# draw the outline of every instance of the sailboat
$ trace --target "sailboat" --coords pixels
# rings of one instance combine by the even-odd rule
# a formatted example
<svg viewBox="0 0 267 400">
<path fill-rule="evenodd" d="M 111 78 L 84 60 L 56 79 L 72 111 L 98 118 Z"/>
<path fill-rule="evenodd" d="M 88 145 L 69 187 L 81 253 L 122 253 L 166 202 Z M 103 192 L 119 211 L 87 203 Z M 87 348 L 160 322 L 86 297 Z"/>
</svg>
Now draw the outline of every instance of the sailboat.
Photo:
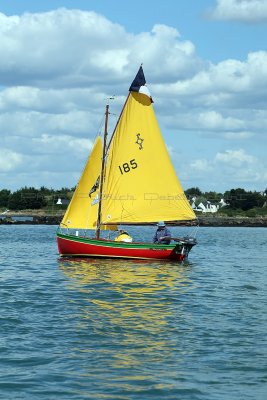
<svg viewBox="0 0 267 400">
<path fill-rule="evenodd" d="M 191 248 L 197 243 L 194 237 L 173 238 L 170 244 L 146 242 L 126 242 L 104 237 L 104 231 L 118 230 L 118 226 L 133 225 L 141 226 L 146 225 L 154 225 L 159 221 L 164 220 L 166 224 L 180 225 L 186 222 L 190 224 L 196 217 L 185 195 L 182 187 L 176 174 L 160 131 L 153 108 L 153 101 L 146 84 L 144 73 L 141 65 L 130 87 L 128 95 L 109 141 L 108 134 L 109 104 L 106 105 L 104 134 L 103 141 L 100 134 L 97 138 L 72 198 L 57 232 L 58 251 L 61 256 L 145 259 L 175 260 L 182 261 L 187 258 Z"/>
</svg>

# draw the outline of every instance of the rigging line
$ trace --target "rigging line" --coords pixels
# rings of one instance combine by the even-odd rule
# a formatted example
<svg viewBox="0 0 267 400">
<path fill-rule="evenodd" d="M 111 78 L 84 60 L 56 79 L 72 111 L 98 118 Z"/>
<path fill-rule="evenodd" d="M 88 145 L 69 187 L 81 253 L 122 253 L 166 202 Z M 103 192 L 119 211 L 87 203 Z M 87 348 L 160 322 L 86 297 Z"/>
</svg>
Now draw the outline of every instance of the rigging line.
<svg viewBox="0 0 267 400">
<path fill-rule="evenodd" d="M 105 119 L 105 115 L 103 115 L 100 121 L 99 126 L 97 130 L 97 133 L 95 135 L 94 140 L 96 140 L 96 137 L 100 135 L 101 135 L 101 133 L 104 123 Z"/>
<path fill-rule="evenodd" d="M 100 122 L 97 130 L 96 130 L 97 132 L 94 138 L 95 140 L 98 135 L 101 135 L 102 129 L 104 125 L 105 119 L 105 112 L 102 116 L 102 119 L 101 117 Z M 107 98 L 106 105 L 109 104 L 109 100 L 113 100 L 115 97 L 116 96 L 111 96 Z M 117 114 L 109 113 L 111 115 L 115 115 Z"/>
<path fill-rule="evenodd" d="M 106 155 L 108 151 L 110 146 L 115 133 L 120 120 L 124 110 L 127 102 L 130 95 L 130 92 L 129 92 L 122 109 L 118 119 L 117 121 L 114 129 L 108 144 L 107 146 L 106 153 Z"/>
<path fill-rule="evenodd" d="M 199 228 L 199 221 L 197 220 L 198 221 L 198 225 L 196 225 L 192 231 L 192 237 L 196 238 Z"/>
</svg>

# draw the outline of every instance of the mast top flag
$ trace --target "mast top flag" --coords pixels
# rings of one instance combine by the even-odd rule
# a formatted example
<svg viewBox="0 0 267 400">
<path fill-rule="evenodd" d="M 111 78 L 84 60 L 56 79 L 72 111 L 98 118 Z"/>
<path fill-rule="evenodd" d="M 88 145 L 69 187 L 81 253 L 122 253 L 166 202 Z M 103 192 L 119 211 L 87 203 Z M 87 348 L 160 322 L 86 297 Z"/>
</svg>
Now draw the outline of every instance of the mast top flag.
<svg viewBox="0 0 267 400">
<path fill-rule="evenodd" d="M 138 92 L 148 96 L 150 99 L 153 104 L 153 101 L 149 91 L 146 85 L 146 81 L 142 66 L 143 65 L 141 65 L 129 89 L 130 92 Z"/>
</svg>

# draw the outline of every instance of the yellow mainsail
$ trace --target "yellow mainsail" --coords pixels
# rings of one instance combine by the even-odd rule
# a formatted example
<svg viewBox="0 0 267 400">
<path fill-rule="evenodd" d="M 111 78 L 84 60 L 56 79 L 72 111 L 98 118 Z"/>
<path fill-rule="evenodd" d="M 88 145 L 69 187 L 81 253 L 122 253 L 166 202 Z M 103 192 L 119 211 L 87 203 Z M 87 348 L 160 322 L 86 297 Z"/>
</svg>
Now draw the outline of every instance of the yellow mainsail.
<svg viewBox="0 0 267 400">
<path fill-rule="evenodd" d="M 186 198 L 171 161 L 157 122 L 149 93 L 146 86 L 141 66 L 139 72 L 131 85 L 130 92 L 112 137 L 108 153 L 104 150 L 100 136 L 98 136 L 68 208 L 59 226 L 76 229 L 96 229 L 98 238 L 99 229 L 117 229 L 117 224 L 135 224 L 152 223 L 163 220 L 169 222 L 173 221 L 192 220 L 197 218 Z M 106 142 L 107 130 L 105 126 L 104 147 Z M 105 116 L 108 117 L 108 105 Z M 104 171 L 100 170 L 104 165 Z"/>
<path fill-rule="evenodd" d="M 79 229 L 96 229 L 96 225 L 99 199 L 99 189 L 97 183 L 101 168 L 101 162 L 103 149 L 101 137 L 99 135 L 95 142 L 94 146 L 86 164 L 71 201 L 60 225 L 61 227 L 65 227 Z"/>
<path fill-rule="evenodd" d="M 101 220 L 101 224 L 124 223 L 147 223 L 161 220 L 168 221 L 191 220 L 196 218 L 194 213 L 186 198 L 171 161 L 156 120 L 151 100 L 148 95 L 139 92 L 130 92 L 128 98 L 112 139 L 107 160 L 103 188 Z"/>
</svg>

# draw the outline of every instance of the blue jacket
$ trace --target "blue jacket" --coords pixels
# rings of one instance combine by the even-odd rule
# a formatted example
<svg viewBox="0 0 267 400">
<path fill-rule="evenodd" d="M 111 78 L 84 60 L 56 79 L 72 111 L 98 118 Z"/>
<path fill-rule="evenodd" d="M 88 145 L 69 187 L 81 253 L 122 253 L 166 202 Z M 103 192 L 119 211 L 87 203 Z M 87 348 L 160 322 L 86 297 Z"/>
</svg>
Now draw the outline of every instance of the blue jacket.
<svg viewBox="0 0 267 400">
<path fill-rule="evenodd" d="M 171 238 L 171 234 L 169 230 L 165 227 L 164 229 L 160 229 L 158 228 L 153 238 L 153 243 L 169 244 L 171 240 L 169 239 L 164 240 L 160 241 L 159 239 L 163 237 L 168 236 L 170 238 Z"/>
</svg>

